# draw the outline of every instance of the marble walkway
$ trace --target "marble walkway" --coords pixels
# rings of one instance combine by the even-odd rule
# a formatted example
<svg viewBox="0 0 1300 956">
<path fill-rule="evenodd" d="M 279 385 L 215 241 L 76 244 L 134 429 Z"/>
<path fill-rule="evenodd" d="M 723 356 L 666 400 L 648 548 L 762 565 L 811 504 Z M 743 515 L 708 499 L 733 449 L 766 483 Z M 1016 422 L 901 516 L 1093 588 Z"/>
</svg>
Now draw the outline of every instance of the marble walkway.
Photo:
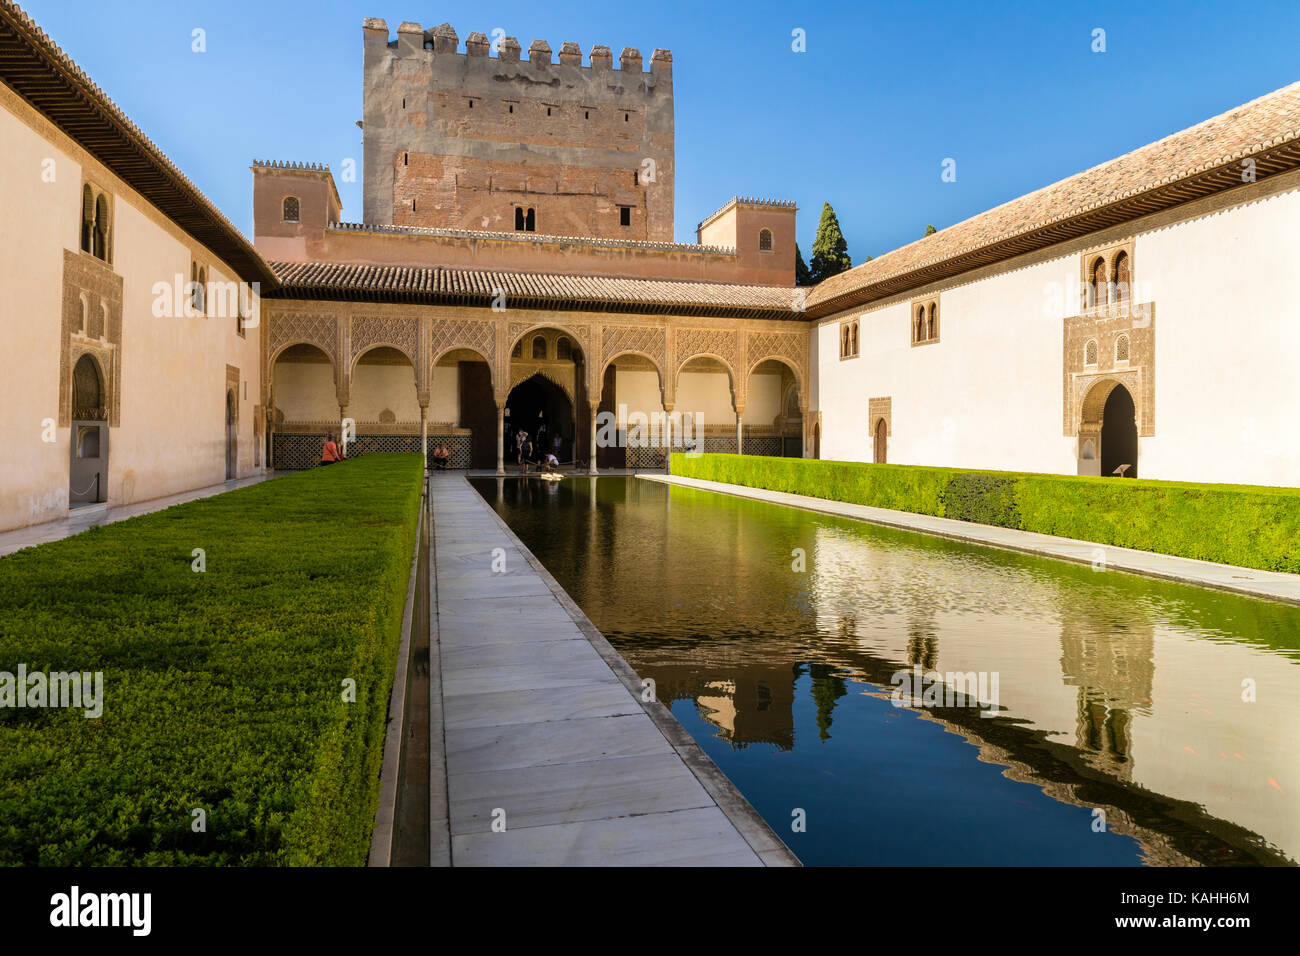
<svg viewBox="0 0 1300 956">
<path fill-rule="evenodd" d="M 445 830 L 449 832 L 451 865 L 470 865 L 797 865 L 797 861 L 661 703 L 640 701 L 641 681 L 461 474 L 435 474 L 430 477 L 436 593 L 436 655 L 431 672 L 431 695 L 440 695 L 446 771 Z"/>
</svg>

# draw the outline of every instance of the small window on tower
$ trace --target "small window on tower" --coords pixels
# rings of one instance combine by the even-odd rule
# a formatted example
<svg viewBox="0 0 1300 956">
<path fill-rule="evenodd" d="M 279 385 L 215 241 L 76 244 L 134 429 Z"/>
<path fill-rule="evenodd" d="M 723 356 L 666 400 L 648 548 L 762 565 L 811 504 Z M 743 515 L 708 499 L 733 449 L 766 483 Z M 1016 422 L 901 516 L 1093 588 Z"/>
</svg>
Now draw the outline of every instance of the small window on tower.
<svg viewBox="0 0 1300 956">
<path fill-rule="evenodd" d="M 584 118 L 586 119 L 590 119 L 590 115 L 589 111 L 584 111 Z"/>
<path fill-rule="evenodd" d="M 552 108 L 548 106 L 547 109 L 547 115 L 548 117 L 552 115 Z"/>
<path fill-rule="evenodd" d="M 620 225 L 624 227 L 630 226 L 630 222 L 631 208 L 626 206 L 619 207 L 620 215 Z"/>
<path fill-rule="evenodd" d="M 513 104 L 508 105 L 508 112 L 512 114 L 513 114 Z"/>
<path fill-rule="evenodd" d="M 520 207 L 515 207 L 515 231 L 523 231 L 525 228 L 525 213 L 524 209 Z"/>
<path fill-rule="evenodd" d="M 471 98 L 468 102 L 469 108 L 473 109 L 474 105 L 474 102 Z"/>
<path fill-rule="evenodd" d="M 761 229 L 759 235 L 759 251 L 771 252 L 773 247 L 773 239 L 771 231 L 767 229 Z"/>
<path fill-rule="evenodd" d="M 525 231 L 535 231 L 535 213 L 534 209 L 530 208 L 527 211 L 525 218 Z"/>
<path fill-rule="evenodd" d="M 282 220 L 286 222 L 300 222 L 300 203 L 298 197 L 289 196 L 284 199 Z"/>
</svg>

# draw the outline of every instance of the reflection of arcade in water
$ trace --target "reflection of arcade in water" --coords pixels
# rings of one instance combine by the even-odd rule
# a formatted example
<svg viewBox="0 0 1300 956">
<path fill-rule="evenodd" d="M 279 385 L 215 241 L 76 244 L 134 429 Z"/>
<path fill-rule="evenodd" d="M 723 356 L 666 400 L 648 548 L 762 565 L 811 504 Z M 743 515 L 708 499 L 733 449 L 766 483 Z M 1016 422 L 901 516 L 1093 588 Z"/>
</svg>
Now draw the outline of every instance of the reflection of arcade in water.
<svg viewBox="0 0 1300 956">
<path fill-rule="evenodd" d="M 936 721 L 977 748 L 980 760 L 1004 766 L 1004 777 L 1033 784 L 1062 804 L 1105 811 L 1110 830 L 1135 837 L 1150 863 L 1277 863 L 1300 857 L 1300 822 L 1285 800 L 1286 789 L 1300 786 L 1295 736 L 1300 706 L 1292 694 L 1300 647 L 1265 645 L 1300 634 L 1300 612 L 1294 608 L 934 538 L 632 479 L 566 481 L 554 495 L 534 496 L 493 481 L 479 487 L 642 677 L 654 679 L 659 700 L 688 702 L 717 737 L 739 751 L 800 752 L 844 733 L 839 708 L 857 708 L 863 694 L 887 699 L 894 673 L 914 666 L 941 672 L 999 673 L 1002 716 L 989 720 L 970 707 L 940 707 L 901 711 L 903 718 Z M 1239 675 L 1250 675 L 1261 689 L 1260 703 L 1242 706 Z M 798 713 L 812 712 L 816 736 L 800 738 Z M 807 550 L 807 573 L 790 570 L 794 547 Z"/>
</svg>

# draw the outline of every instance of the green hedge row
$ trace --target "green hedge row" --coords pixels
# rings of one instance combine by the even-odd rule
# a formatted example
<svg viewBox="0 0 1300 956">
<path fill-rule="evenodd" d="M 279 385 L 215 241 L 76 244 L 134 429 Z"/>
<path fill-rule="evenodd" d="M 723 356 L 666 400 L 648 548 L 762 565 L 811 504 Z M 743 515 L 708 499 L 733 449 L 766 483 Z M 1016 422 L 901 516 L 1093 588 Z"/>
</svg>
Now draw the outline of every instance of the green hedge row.
<svg viewBox="0 0 1300 956">
<path fill-rule="evenodd" d="M 81 710 L 0 708 L 0 865 L 364 865 L 376 809 L 387 713 L 418 516 L 423 469 L 419 455 L 368 455 L 346 463 L 287 476 L 100 528 L 0 559 L 0 671 L 103 671 L 103 714 L 88 720 Z M 342 700 L 346 679 L 356 680 L 356 703 Z M 195 832 L 195 808 L 206 813 L 206 832 Z M 203 549 L 206 570 L 196 571 L 194 549 Z"/>
<path fill-rule="evenodd" d="M 674 475 L 731 483 L 802 495 L 1044 533 L 1124 547 L 1260 569 L 1300 573 L 1300 489 L 977 471 L 914 466 L 711 454 L 693 457 L 678 453 L 671 458 Z"/>
</svg>

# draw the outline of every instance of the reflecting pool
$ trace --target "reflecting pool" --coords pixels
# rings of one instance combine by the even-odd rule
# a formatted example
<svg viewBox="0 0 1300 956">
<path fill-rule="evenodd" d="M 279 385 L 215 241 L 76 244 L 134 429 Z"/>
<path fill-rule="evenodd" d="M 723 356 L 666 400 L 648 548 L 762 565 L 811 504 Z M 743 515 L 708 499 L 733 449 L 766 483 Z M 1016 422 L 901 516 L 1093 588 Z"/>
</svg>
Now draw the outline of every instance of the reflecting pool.
<svg viewBox="0 0 1300 956">
<path fill-rule="evenodd" d="M 808 865 L 1087 865 L 1288 864 L 1300 856 L 1300 608 L 1072 564 L 640 479 L 611 477 L 547 483 L 533 479 L 472 479 L 477 488 L 639 674 L 654 681 L 658 696 L 799 857 Z"/>
</svg>

